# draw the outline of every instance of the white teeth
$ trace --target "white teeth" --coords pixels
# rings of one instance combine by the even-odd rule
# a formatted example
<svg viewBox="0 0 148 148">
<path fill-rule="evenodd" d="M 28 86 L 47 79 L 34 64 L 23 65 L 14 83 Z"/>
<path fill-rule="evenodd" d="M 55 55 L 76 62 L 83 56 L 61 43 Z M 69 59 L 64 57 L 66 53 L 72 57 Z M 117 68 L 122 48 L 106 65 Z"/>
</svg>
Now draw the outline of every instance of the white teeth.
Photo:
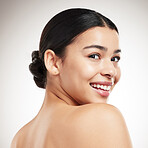
<svg viewBox="0 0 148 148">
<path fill-rule="evenodd" d="M 101 89 L 109 91 L 111 88 L 111 86 L 101 85 L 97 84 L 93 84 L 91 85 L 95 88 L 99 88 L 97 89 L 101 88 Z"/>
<path fill-rule="evenodd" d="M 97 88 L 100 88 L 100 85 L 97 85 Z"/>
<path fill-rule="evenodd" d="M 104 86 L 104 89 L 107 90 L 107 86 Z"/>
<path fill-rule="evenodd" d="M 105 89 L 103 85 L 101 85 L 101 89 Z"/>
<path fill-rule="evenodd" d="M 111 88 L 111 86 L 109 86 L 108 85 L 107 90 L 110 90 Z"/>
</svg>

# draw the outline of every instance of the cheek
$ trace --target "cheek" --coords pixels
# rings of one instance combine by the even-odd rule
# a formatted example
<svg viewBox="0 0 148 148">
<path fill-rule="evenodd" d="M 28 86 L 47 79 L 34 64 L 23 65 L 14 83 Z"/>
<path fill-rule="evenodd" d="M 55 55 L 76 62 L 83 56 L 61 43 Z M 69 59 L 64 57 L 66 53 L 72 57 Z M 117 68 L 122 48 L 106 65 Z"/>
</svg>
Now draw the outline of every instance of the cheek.
<svg viewBox="0 0 148 148">
<path fill-rule="evenodd" d="M 79 71 L 81 72 L 80 75 L 81 73 L 81 77 L 88 79 L 88 80 L 95 76 L 97 72 L 97 68 L 94 68 L 96 67 L 88 64 L 84 64 L 86 65 L 81 65 L 81 67 Z"/>
<path fill-rule="evenodd" d="M 100 70 L 100 65 L 101 64 L 97 63 L 98 64 L 94 63 L 87 61 L 87 63 L 86 61 L 84 65 L 83 62 L 80 66 L 79 72 L 81 72 L 81 77 L 82 79 L 86 79 L 89 84 L 91 80 L 92 81 L 93 78 L 97 75 L 98 75 L 98 74 Z"/>
<path fill-rule="evenodd" d="M 81 57 L 81 60 L 77 61 L 79 60 L 75 60 L 75 62 L 73 59 L 73 62 L 68 61 L 65 66 L 64 65 L 61 75 L 62 73 L 61 77 L 62 75 L 63 80 L 67 81 L 67 83 L 70 81 L 76 84 L 78 83 L 79 85 L 80 81 L 82 83 L 80 84 L 85 83 L 87 82 L 95 76 L 98 70 L 97 69 L 98 65 L 97 67 L 96 64 L 93 65 L 88 62 L 88 61 L 86 62 L 84 58 L 83 61 Z"/>
<path fill-rule="evenodd" d="M 77 73 L 75 74 L 81 78 L 85 78 L 88 79 L 92 76 L 93 76 L 96 71 L 96 67 L 95 67 L 96 65 L 95 64 L 93 65 L 94 64 L 90 63 L 88 59 L 83 57 L 77 57 L 75 61 L 74 59 L 72 63 L 69 62 L 71 61 L 67 62 L 70 63 L 66 66 L 69 67 L 71 73 Z"/>
</svg>

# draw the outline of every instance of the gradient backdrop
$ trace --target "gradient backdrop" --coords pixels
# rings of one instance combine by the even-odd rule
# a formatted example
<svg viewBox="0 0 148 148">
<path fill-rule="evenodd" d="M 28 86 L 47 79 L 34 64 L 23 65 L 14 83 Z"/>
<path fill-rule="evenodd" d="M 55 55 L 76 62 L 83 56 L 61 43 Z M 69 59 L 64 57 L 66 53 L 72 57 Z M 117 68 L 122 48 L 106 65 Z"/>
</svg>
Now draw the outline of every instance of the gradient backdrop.
<svg viewBox="0 0 148 148">
<path fill-rule="evenodd" d="M 109 99 L 109 103 L 114 105 L 119 108 L 125 118 L 132 140 L 134 148 L 148 148 L 148 97 L 147 93 L 148 75 L 148 11 L 148 1 L 146 0 L 101 0 L 27 0 L 0 0 L 0 148 L 9 148 L 12 139 L 15 134 L 22 126 L 28 122 L 38 113 L 43 101 L 45 90 L 37 88 L 28 69 L 28 66 L 31 61 L 31 51 L 38 49 L 39 40 L 43 28 L 50 18 L 59 12 L 65 9 L 75 7 L 81 7 L 93 9 L 103 14 L 111 19 L 118 26 L 120 33 L 120 43 L 122 51 L 122 59 L 120 63 L 122 70 L 122 76 L 120 81 L 112 93 Z"/>
</svg>

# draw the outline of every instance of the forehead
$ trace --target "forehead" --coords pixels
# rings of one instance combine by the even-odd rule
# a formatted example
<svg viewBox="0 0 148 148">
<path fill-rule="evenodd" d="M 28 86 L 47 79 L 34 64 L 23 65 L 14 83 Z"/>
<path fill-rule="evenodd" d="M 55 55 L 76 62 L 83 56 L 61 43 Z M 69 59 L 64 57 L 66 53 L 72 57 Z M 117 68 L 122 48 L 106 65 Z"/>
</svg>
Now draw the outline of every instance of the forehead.
<svg viewBox="0 0 148 148">
<path fill-rule="evenodd" d="M 77 36 L 72 43 L 73 44 L 79 46 L 84 46 L 89 45 L 96 44 L 107 47 L 108 48 L 115 48 L 113 49 L 119 48 L 119 38 L 118 33 L 114 30 L 111 29 L 107 27 L 94 27 L 92 28 L 91 28 Z"/>
</svg>

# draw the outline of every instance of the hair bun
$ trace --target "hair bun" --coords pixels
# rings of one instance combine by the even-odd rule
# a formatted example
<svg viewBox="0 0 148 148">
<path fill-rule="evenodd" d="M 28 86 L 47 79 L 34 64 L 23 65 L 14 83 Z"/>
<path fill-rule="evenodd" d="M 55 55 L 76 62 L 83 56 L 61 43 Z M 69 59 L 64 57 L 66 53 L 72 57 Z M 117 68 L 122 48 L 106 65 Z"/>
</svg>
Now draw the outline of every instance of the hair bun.
<svg viewBox="0 0 148 148">
<path fill-rule="evenodd" d="M 45 88 L 46 78 L 46 69 L 43 62 L 40 58 L 39 55 L 39 51 L 33 51 L 32 54 L 32 62 L 29 66 L 29 69 L 32 74 L 33 74 L 34 78 L 34 80 L 37 86 L 41 88 Z"/>
<path fill-rule="evenodd" d="M 39 59 L 39 51 L 33 51 L 32 54 L 32 63 L 35 59 Z"/>
</svg>

